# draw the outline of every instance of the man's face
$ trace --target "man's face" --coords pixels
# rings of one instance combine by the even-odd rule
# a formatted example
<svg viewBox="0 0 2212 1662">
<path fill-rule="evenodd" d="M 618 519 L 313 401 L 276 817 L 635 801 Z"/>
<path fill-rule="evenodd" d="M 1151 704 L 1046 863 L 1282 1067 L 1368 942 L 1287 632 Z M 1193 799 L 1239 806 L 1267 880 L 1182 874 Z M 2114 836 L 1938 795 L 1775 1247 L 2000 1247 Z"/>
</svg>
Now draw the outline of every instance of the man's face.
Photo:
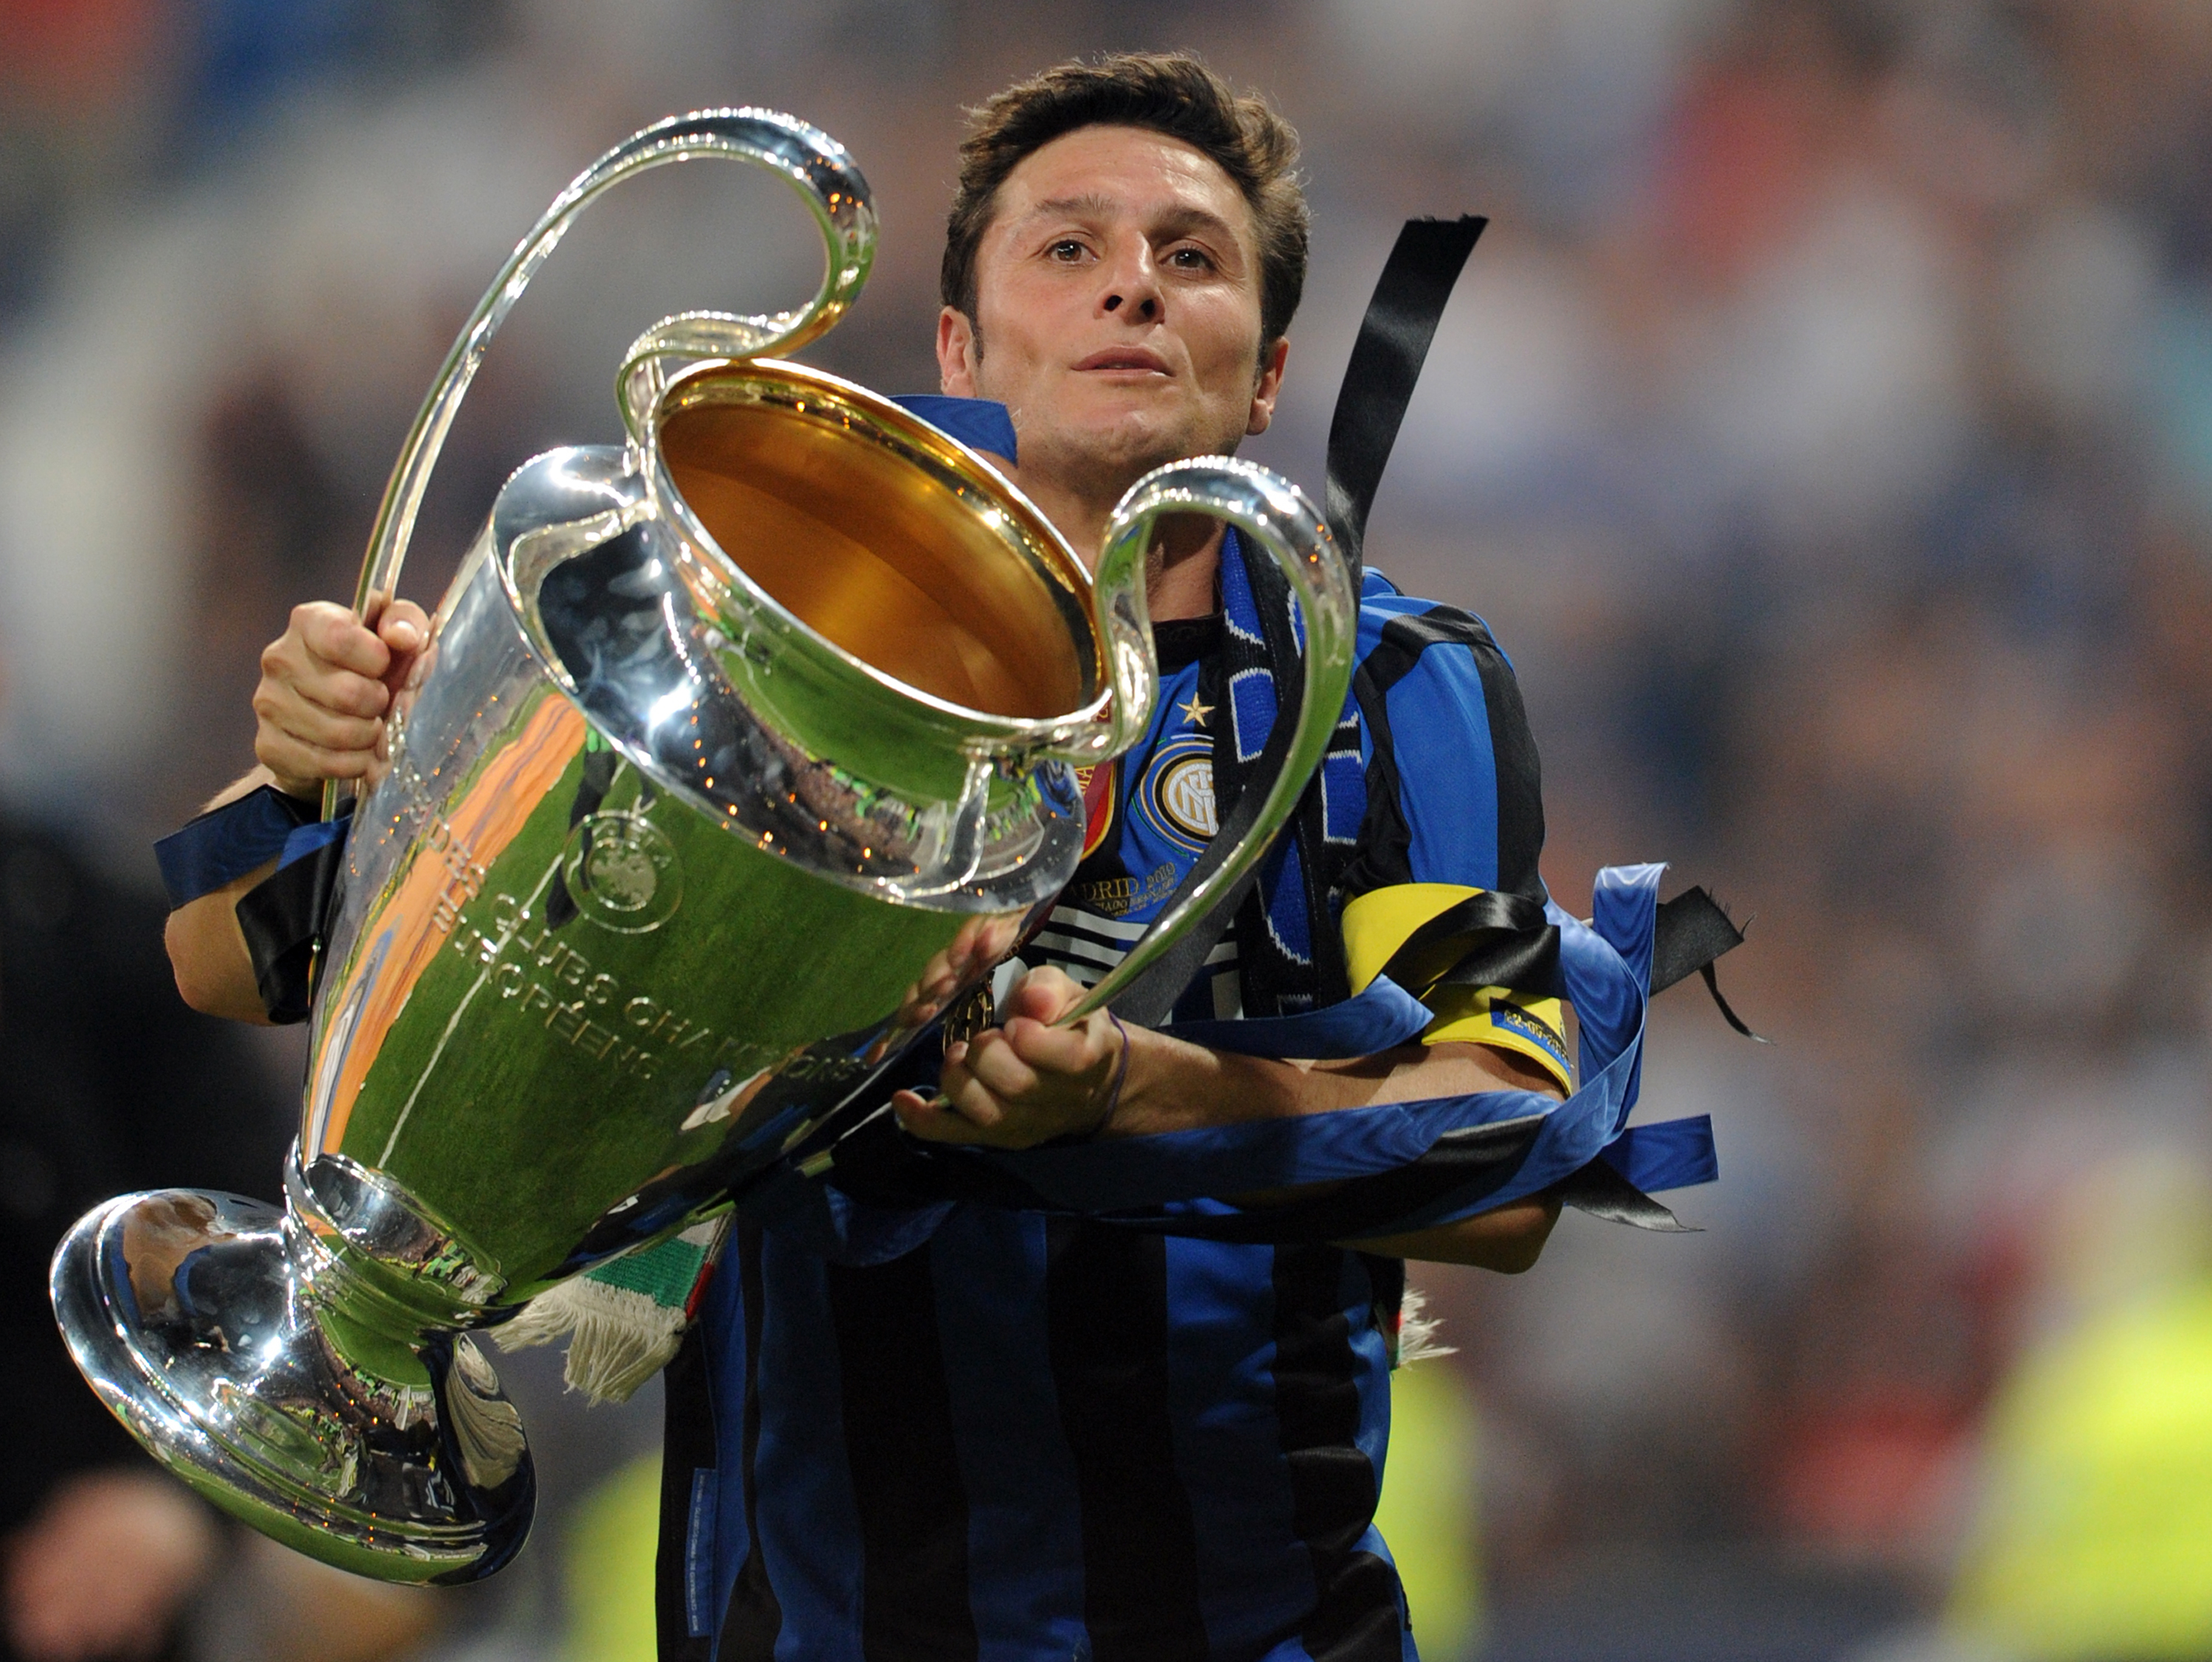
<svg viewBox="0 0 2212 1662">
<path fill-rule="evenodd" d="M 1249 207 L 1232 180 L 1200 149 L 1160 133 L 1124 126 L 1091 126 L 1062 136 L 1021 161 L 999 190 L 994 216 L 977 251 L 977 318 L 945 308 L 938 336 L 941 375 L 947 393 L 999 399 L 1010 406 L 1019 437 L 1022 477 L 1096 500 L 1110 500 L 1150 467 L 1191 455 L 1231 453 L 1243 436 L 1264 431 L 1271 417 L 1287 347 L 1279 340 L 1261 362 L 1258 243 Z"/>
</svg>

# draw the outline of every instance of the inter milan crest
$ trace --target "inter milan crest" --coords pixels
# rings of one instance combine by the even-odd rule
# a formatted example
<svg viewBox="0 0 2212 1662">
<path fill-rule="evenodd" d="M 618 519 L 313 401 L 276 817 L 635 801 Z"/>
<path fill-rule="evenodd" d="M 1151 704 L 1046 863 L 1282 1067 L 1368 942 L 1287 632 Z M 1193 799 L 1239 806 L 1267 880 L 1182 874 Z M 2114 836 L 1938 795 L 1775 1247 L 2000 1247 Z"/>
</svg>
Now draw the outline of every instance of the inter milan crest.
<svg viewBox="0 0 2212 1662">
<path fill-rule="evenodd" d="M 1167 740 L 1153 752 L 1135 798 L 1139 811 L 1155 831 L 1191 852 L 1203 849 L 1218 831 L 1218 821 L 1213 778 L 1213 739 L 1205 733 L 1186 733 Z"/>
</svg>

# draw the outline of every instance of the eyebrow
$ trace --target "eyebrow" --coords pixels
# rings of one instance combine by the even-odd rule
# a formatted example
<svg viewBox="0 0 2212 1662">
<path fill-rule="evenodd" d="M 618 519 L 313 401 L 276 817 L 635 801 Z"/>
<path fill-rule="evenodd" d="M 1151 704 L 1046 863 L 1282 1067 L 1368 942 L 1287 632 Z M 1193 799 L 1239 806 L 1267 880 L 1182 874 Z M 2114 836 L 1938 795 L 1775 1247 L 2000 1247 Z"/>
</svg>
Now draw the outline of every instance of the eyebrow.
<svg viewBox="0 0 2212 1662">
<path fill-rule="evenodd" d="M 1101 193 L 1088 192 L 1037 202 L 1023 218 L 1026 220 L 1058 216 L 1110 216 L 1121 212 L 1122 204 Z M 1236 229 L 1221 216 L 1207 210 L 1181 204 L 1167 210 L 1162 216 L 1162 226 L 1171 230 L 1207 230 L 1217 234 L 1235 246 Z"/>
<path fill-rule="evenodd" d="M 1031 219 L 1048 216 L 1111 214 L 1118 210 L 1120 204 L 1103 194 L 1092 192 L 1048 199 L 1036 203 L 1024 217 Z"/>
</svg>

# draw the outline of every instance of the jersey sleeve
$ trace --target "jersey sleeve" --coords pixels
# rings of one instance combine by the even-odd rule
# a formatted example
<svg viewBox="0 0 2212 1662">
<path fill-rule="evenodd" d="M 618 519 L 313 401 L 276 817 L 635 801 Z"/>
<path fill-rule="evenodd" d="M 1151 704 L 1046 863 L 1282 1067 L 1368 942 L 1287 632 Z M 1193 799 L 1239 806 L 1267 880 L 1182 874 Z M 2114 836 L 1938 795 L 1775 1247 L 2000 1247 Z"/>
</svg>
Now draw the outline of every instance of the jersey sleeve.
<svg viewBox="0 0 2212 1662">
<path fill-rule="evenodd" d="M 1514 914 L 1527 918 L 1547 898 L 1539 870 L 1544 832 L 1539 759 L 1511 666 L 1481 620 L 1459 610 L 1391 598 L 1362 619 L 1364 654 L 1353 683 L 1362 727 L 1366 798 L 1357 851 L 1344 874 L 1342 924 L 1351 990 L 1361 991 L 1420 929 L 1485 892 L 1520 900 Z M 1437 983 L 1451 962 L 1436 959 L 1409 988 L 1435 1014 L 1423 1042 L 1477 1043 L 1522 1056 L 1571 1089 L 1562 1005 L 1551 977 L 1535 971 L 1520 977 L 1528 984 L 1480 986 Z"/>
</svg>

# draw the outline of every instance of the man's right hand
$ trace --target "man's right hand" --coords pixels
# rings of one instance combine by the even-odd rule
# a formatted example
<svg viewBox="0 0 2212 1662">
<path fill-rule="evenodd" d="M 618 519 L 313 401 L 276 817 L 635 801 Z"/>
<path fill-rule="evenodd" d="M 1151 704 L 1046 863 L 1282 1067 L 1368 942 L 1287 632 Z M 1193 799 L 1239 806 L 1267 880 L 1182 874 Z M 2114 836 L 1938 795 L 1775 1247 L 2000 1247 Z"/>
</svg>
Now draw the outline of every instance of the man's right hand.
<svg viewBox="0 0 2212 1662">
<path fill-rule="evenodd" d="M 287 631 L 262 653 L 262 678 L 252 700 L 257 718 L 256 755 L 286 794 L 307 799 L 319 795 L 324 781 L 370 779 L 388 753 L 386 715 L 428 640 L 428 619 L 415 603 L 398 600 L 383 609 L 372 629 L 353 611 L 331 602 L 310 602 L 294 608 Z"/>
</svg>

